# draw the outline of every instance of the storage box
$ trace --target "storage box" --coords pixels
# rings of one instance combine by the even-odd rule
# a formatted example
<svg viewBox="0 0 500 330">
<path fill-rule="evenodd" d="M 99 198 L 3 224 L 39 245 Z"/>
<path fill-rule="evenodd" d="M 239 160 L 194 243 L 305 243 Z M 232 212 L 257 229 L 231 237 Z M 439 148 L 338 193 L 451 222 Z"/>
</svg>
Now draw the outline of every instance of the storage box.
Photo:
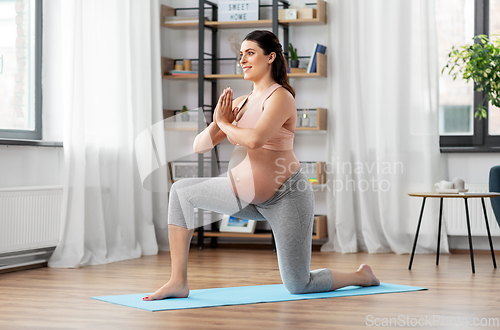
<svg viewBox="0 0 500 330">
<path fill-rule="evenodd" d="M 312 8 L 299 8 L 301 9 L 297 9 L 297 18 L 300 19 L 311 19 L 316 18 L 316 9 Z"/>
<path fill-rule="evenodd" d="M 302 8 L 298 9 L 294 9 L 297 13 L 297 19 L 311 19 L 316 18 L 316 9 L 312 8 Z M 291 9 L 279 9 L 278 12 L 278 19 L 281 20 L 286 20 L 290 18 L 287 18 L 286 11 Z"/>
</svg>

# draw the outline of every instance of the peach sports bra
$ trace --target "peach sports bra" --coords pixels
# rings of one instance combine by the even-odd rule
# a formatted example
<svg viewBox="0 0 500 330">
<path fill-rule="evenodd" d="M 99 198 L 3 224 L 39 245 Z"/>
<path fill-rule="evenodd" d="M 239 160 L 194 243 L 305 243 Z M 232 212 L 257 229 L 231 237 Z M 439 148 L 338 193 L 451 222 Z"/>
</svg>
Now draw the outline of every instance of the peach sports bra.
<svg viewBox="0 0 500 330">
<path fill-rule="evenodd" d="M 237 127 L 246 128 L 254 128 L 258 120 L 259 120 L 264 109 L 264 103 L 272 94 L 277 88 L 281 87 L 281 85 L 276 83 L 271 86 L 264 92 L 256 102 L 254 106 L 246 110 L 241 117 L 235 124 Z M 294 132 L 287 129 L 282 126 L 271 139 L 268 140 L 266 144 L 261 147 L 265 149 L 280 151 L 291 150 L 293 149 L 293 144 Z M 247 101 L 250 94 L 232 111 L 239 111 Z"/>
</svg>

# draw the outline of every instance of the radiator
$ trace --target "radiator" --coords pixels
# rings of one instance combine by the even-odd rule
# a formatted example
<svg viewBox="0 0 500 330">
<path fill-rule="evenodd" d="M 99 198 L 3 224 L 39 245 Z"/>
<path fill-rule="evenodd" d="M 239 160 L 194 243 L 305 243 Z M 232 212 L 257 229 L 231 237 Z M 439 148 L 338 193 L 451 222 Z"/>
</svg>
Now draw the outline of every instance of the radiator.
<svg viewBox="0 0 500 330">
<path fill-rule="evenodd" d="M 37 249 L 56 246 L 59 239 L 61 220 L 62 186 L 51 186 L 49 187 L 31 187 L 0 189 L 0 254 L 11 255 L 15 252 Z"/>
<path fill-rule="evenodd" d="M 443 201 L 443 219 L 444 219 L 448 235 L 455 236 L 468 236 L 464 199 L 460 198 L 445 198 Z M 481 200 L 480 198 L 469 198 L 468 201 L 470 224 L 471 224 L 471 234 L 474 236 L 487 236 L 487 232 Z M 491 206 L 490 198 L 484 198 L 489 225 L 492 236 L 500 236 L 500 230 Z M 489 190 L 487 184 L 466 184 L 466 188 L 468 188 L 470 192 L 488 192 Z"/>
</svg>

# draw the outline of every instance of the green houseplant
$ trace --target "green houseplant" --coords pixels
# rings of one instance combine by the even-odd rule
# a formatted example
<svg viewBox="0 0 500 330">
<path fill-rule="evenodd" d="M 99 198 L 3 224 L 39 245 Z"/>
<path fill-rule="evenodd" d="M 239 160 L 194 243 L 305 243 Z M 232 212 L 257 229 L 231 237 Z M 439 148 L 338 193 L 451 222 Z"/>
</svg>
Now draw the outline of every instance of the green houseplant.
<svg viewBox="0 0 500 330">
<path fill-rule="evenodd" d="M 293 46 L 290 42 L 288 48 L 290 53 L 291 65 L 289 65 L 293 68 L 298 68 L 299 64 L 299 62 L 297 54 L 297 49 L 293 47 Z"/>
<path fill-rule="evenodd" d="M 496 40 L 490 41 L 486 35 L 478 35 L 472 38 L 476 42 L 471 45 L 467 45 L 456 48 L 452 46 L 452 50 L 448 55 L 448 62 L 441 72 L 442 73 L 447 69 L 454 80 L 459 76 L 468 82 L 472 79 L 474 82 L 474 91 L 484 91 L 485 96 L 482 102 L 476 107 L 475 118 L 479 117 L 479 119 L 486 118 L 487 114 L 486 107 L 489 100 L 495 107 L 500 107 L 500 39 L 496 37 Z"/>
<path fill-rule="evenodd" d="M 182 121 L 189 121 L 190 117 L 188 112 L 188 108 L 184 105 L 183 105 L 181 113 L 181 117 Z"/>
</svg>

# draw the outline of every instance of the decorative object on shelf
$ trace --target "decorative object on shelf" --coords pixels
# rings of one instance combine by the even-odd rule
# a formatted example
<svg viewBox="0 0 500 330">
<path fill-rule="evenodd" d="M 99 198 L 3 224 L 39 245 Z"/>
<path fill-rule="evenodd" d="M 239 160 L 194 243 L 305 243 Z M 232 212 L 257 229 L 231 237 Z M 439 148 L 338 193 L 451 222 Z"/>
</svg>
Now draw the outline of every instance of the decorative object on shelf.
<svg viewBox="0 0 500 330">
<path fill-rule="evenodd" d="M 491 102 L 495 107 L 500 107 L 500 38 L 490 41 L 486 35 L 478 35 L 473 37 L 475 44 L 462 46 L 456 49 L 453 45 L 452 50 L 448 55 L 448 62 L 441 72 L 443 74 L 445 69 L 449 68 L 449 74 L 455 79 L 459 76 L 468 82 L 472 79 L 474 82 L 474 91 L 484 91 L 485 95 L 484 99 L 477 105 L 474 117 L 481 119 L 487 117 L 487 101 Z"/>
<path fill-rule="evenodd" d="M 181 110 L 182 114 L 181 116 L 182 120 L 182 121 L 186 122 L 189 121 L 190 117 L 188 112 L 188 108 L 184 105 L 183 104 L 182 111 Z"/>
<path fill-rule="evenodd" d="M 289 43 L 289 46 L 288 46 L 290 54 L 291 64 L 290 63 L 291 68 L 298 68 L 299 64 L 298 56 L 297 53 L 297 49 L 293 47 L 292 43 Z"/>
<path fill-rule="evenodd" d="M 302 115 L 301 123 L 301 127 L 309 127 L 309 122 L 308 111 L 306 103 L 304 101 L 304 107 Z"/>
<path fill-rule="evenodd" d="M 305 3 L 298 1 L 291 1 L 289 8 L 285 9 L 278 9 L 278 19 L 281 20 L 304 19 L 311 19 L 316 18 L 316 9 L 312 8 L 307 8 Z"/>
<path fill-rule="evenodd" d="M 285 19 L 297 19 L 297 9 L 285 9 Z"/>
<path fill-rule="evenodd" d="M 233 217 L 234 216 L 224 215 L 221 224 L 219 231 L 224 232 L 229 232 L 250 233 L 255 233 L 256 221 L 254 220 L 250 220 Z"/>
<path fill-rule="evenodd" d="M 187 59 L 184 59 L 183 62 L 183 70 L 186 71 L 191 71 L 192 67 L 191 60 Z"/>
<path fill-rule="evenodd" d="M 308 126 L 304 126 L 302 122 L 304 110 L 300 109 L 297 109 L 297 117 L 296 130 L 312 130 L 323 131 L 327 129 L 327 112 L 325 108 L 320 108 L 312 109 L 308 108 L 307 111 L 308 122 Z"/>
<path fill-rule="evenodd" d="M 309 127 L 309 120 L 307 112 L 307 108 L 305 111 L 304 109 L 304 112 L 302 116 L 301 125 L 303 127 Z"/>
<path fill-rule="evenodd" d="M 177 64 L 174 66 L 174 70 L 177 71 L 184 71 L 184 67 L 183 64 Z"/>
<path fill-rule="evenodd" d="M 243 74 L 243 70 L 240 64 L 241 57 L 240 56 L 240 47 L 242 40 L 242 38 L 238 32 L 233 32 L 227 39 L 227 40 L 230 46 L 231 50 L 235 55 L 236 56 L 235 69 L 235 74 Z"/>
<path fill-rule="evenodd" d="M 220 22 L 231 21 L 255 21 L 259 20 L 259 12 L 260 0 L 243 0 L 239 1 L 229 0 L 219 0 L 219 6 L 218 19 Z"/>
<path fill-rule="evenodd" d="M 316 43 L 315 42 L 313 49 L 313 53 L 311 56 L 309 64 L 307 69 L 307 73 L 313 73 L 317 72 L 317 53 L 325 54 L 326 52 L 326 46 Z"/>
</svg>

